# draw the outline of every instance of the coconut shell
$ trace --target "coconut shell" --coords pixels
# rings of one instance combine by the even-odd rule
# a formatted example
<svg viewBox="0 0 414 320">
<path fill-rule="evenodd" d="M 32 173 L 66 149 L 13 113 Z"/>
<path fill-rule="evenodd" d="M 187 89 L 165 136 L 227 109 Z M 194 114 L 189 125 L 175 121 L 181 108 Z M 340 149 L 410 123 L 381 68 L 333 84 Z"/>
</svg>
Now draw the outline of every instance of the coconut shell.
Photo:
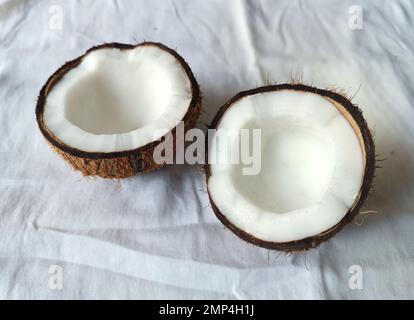
<svg viewBox="0 0 414 320">
<path fill-rule="evenodd" d="M 266 241 L 255 237 L 234 225 L 223 215 L 214 203 L 208 189 L 208 194 L 213 211 L 217 217 L 225 226 L 239 237 L 244 240 L 255 245 L 268 249 L 289 252 L 302 251 L 317 247 L 321 243 L 331 238 L 345 226 L 351 222 L 359 212 L 370 191 L 374 177 L 375 169 L 375 147 L 372 135 L 364 118 L 360 109 L 355 105 L 345 96 L 333 91 L 321 89 L 303 84 L 281 84 L 261 87 L 238 93 L 221 107 L 217 113 L 210 126 L 211 129 L 217 129 L 221 119 L 227 110 L 237 101 L 244 97 L 260 93 L 284 90 L 290 90 L 310 92 L 323 96 L 332 102 L 342 113 L 350 123 L 358 135 L 363 152 L 365 166 L 363 180 L 359 193 L 354 203 L 340 222 L 328 230 L 314 236 L 295 241 L 279 243 Z M 211 171 L 208 162 L 208 149 L 206 155 L 206 173 L 207 187 Z M 208 140 L 206 144 L 208 147 Z"/>
<path fill-rule="evenodd" d="M 154 161 L 153 152 L 157 145 L 163 141 L 164 137 L 159 140 L 150 143 L 137 149 L 118 152 L 105 153 L 97 152 L 87 152 L 73 148 L 59 140 L 47 127 L 44 122 L 43 113 L 45 104 L 48 94 L 64 75 L 72 69 L 77 67 L 88 53 L 99 49 L 112 48 L 123 50 L 133 49 L 140 46 L 155 46 L 166 51 L 175 57 L 185 71 L 191 83 L 192 95 L 192 99 L 189 107 L 183 119 L 185 132 L 195 126 L 198 117 L 201 111 L 201 95 L 199 86 L 190 68 L 183 58 L 173 50 L 159 43 L 149 42 L 145 42 L 137 45 L 114 43 L 108 43 L 93 47 L 85 52 L 85 54 L 73 60 L 66 63 L 61 67 L 49 78 L 40 91 L 36 107 L 36 117 L 39 128 L 43 135 L 54 150 L 76 170 L 80 171 L 85 176 L 98 176 L 104 178 L 125 178 L 133 176 L 139 173 L 144 173 L 152 171 L 164 166 L 166 164 L 158 164 Z M 174 128 L 171 132 L 174 137 L 176 129 Z M 175 138 L 174 140 L 174 151 L 175 149 Z"/>
</svg>

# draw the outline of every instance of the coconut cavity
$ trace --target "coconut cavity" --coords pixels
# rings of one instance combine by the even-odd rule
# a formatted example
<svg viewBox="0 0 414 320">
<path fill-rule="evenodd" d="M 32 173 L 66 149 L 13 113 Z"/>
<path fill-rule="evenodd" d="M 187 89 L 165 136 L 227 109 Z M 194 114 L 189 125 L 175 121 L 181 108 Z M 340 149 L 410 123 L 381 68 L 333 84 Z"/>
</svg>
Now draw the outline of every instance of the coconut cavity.
<svg viewBox="0 0 414 320">
<path fill-rule="evenodd" d="M 186 130 L 193 127 L 201 109 L 201 101 L 198 85 L 190 69 L 183 59 L 174 51 L 158 43 L 145 43 L 138 45 L 128 45 L 112 43 L 92 48 L 85 55 L 67 63 L 50 77 L 40 93 L 36 113 L 40 129 L 55 150 L 85 175 L 96 175 L 108 178 L 121 178 L 131 176 L 139 172 L 151 171 L 163 165 L 153 162 L 152 151 L 163 136 L 173 131 L 179 121 L 184 121 Z"/>
<path fill-rule="evenodd" d="M 243 174 L 244 164 L 235 164 L 229 156 L 230 152 L 224 148 L 217 148 L 218 143 L 215 136 L 209 142 L 207 175 L 208 190 L 214 211 L 222 222 L 243 239 L 263 247 L 287 251 L 308 249 L 315 246 L 333 235 L 356 215 L 370 188 L 374 167 L 374 148 L 370 133 L 359 109 L 344 97 L 332 92 L 301 85 L 290 85 L 286 84 L 259 88 L 238 94 L 223 106 L 213 121 L 212 128 L 233 132 L 241 132 L 241 129 L 261 129 L 261 141 L 260 160 L 260 170 L 257 174 L 249 175 Z M 252 143 L 244 140 L 240 143 Z"/>
<path fill-rule="evenodd" d="M 243 175 L 243 165 L 237 165 L 233 166 L 232 178 L 237 191 L 258 207 L 270 212 L 282 214 L 306 208 L 322 201 L 324 196 L 328 190 L 331 182 L 335 165 L 335 155 L 334 140 L 327 137 L 322 128 L 301 117 L 281 115 L 270 119 L 264 119 L 260 123 L 256 122 L 246 128 L 252 129 L 260 126 L 262 134 L 261 163 L 261 171 L 256 175 Z M 358 176 L 362 177 L 362 159 L 358 156 L 359 168 Z M 304 119 L 308 124 L 304 125 Z M 292 95 L 292 99 L 296 98 Z"/>
<path fill-rule="evenodd" d="M 52 91 L 46 103 L 46 114 L 50 116 L 49 109 L 56 110 L 53 99 L 63 99 L 64 117 L 73 125 L 87 132 L 95 134 L 118 134 L 131 132 L 144 127 L 154 122 L 164 114 L 172 97 L 172 88 L 171 81 L 174 76 L 169 68 L 163 68 L 155 60 L 153 56 L 158 50 L 145 48 L 146 52 L 143 57 L 139 58 L 129 53 L 132 57 L 126 59 L 120 56 L 126 53 L 116 50 L 114 59 L 108 59 L 109 52 L 99 51 L 90 54 L 83 62 L 87 66 L 93 65 L 90 69 L 84 69 L 85 75 L 75 77 L 73 84 L 59 90 Z M 191 99 L 190 81 L 181 74 L 181 82 L 177 83 L 174 94 L 182 98 L 180 102 L 176 101 L 176 105 L 181 112 L 176 115 L 183 117 Z M 185 71 L 178 69 L 173 71 L 181 73 Z"/>
</svg>

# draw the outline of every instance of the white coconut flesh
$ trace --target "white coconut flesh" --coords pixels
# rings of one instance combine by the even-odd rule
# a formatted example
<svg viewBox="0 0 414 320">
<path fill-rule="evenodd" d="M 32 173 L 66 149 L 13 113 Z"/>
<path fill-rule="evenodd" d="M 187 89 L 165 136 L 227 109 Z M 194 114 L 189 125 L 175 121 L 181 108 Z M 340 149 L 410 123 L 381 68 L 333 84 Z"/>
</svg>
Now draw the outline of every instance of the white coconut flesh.
<svg viewBox="0 0 414 320">
<path fill-rule="evenodd" d="M 254 129 L 261 129 L 261 169 L 257 175 L 244 175 L 242 170 L 247 165 L 235 164 L 231 158 L 229 150 L 218 148 L 219 142 L 218 134 L 213 136 L 209 149 L 210 177 L 208 181 L 208 187 L 211 199 L 224 217 L 239 229 L 260 240 L 281 243 L 305 239 L 327 231 L 341 221 L 357 199 L 363 180 L 364 166 L 364 150 L 360 142 L 360 133 L 351 121 L 347 120 L 345 109 L 332 100 L 313 93 L 289 90 L 282 90 L 247 96 L 235 102 L 224 114 L 216 128 L 228 132 L 240 132 L 241 128 Z"/>
<path fill-rule="evenodd" d="M 172 54 L 155 46 L 139 46 L 133 49 L 123 50 L 115 48 L 108 48 L 92 51 L 86 55 L 78 66 L 70 70 L 52 89 L 48 94 L 44 109 L 44 124 L 57 138 L 70 147 L 89 152 L 116 152 L 136 149 L 160 138 L 174 128 L 187 112 L 192 98 L 191 83 L 182 65 Z"/>
</svg>

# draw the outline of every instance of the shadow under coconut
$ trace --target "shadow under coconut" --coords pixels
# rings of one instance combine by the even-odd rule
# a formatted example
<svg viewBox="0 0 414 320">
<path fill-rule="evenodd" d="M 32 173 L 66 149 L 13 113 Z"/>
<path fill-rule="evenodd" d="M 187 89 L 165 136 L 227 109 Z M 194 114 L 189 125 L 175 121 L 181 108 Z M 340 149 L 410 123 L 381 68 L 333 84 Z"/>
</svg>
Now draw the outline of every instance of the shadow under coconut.
<svg viewBox="0 0 414 320">
<path fill-rule="evenodd" d="M 406 143 L 395 137 L 395 134 L 389 134 L 375 139 L 376 145 L 376 152 L 377 156 L 375 177 L 373 187 L 367 200 L 360 213 L 374 211 L 378 213 L 371 216 L 375 217 L 378 214 L 391 214 L 413 209 L 414 188 L 414 154 L 412 150 L 408 148 Z"/>
</svg>

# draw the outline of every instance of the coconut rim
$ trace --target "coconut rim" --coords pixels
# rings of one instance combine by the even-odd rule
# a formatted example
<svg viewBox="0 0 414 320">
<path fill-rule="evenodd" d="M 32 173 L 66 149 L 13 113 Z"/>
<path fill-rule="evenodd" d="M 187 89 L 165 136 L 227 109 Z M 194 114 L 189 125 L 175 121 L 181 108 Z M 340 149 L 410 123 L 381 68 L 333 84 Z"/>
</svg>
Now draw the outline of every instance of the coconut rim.
<svg viewBox="0 0 414 320">
<path fill-rule="evenodd" d="M 71 70 L 77 67 L 88 54 L 94 51 L 102 49 L 109 49 L 130 50 L 138 47 L 149 46 L 154 46 L 169 53 L 178 61 L 185 72 L 191 84 L 191 92 L 192 98 L 185 114 L 180 121 L 184 121 L 197 111 L 201 103 L 201 95 L 199 87 L 191 69 L 182 56 L 181 56 L 174 50 L 158 42 L 143 42 L 139 44 L 127 44 L 112 42 L 91 47 L 82 55 L 73 60 L 68 61 L 53 73 L 42 87 L 37 100 L 36 109 L 36 119 L 40 130 L 45 138 L 55 147 L 65 152 L 77 157 L 89 159 L 109 159 L 123 157 L 138 153 L 151 148 L 155 146 L 163 140 L 168 133 L 162 137 L 137 148 L 123 151 L 109 152 L 88 152 L 70 146 L 64 143 L 53 134 L 46 126 L 43 119 L 44 111 L 44 107 L 49 93 L 58 82 Z M 169 133 L 175 131 L 176 126 L 169 130 Z"/>
<path fill-rule="evenodd" d="M 244 240 L 255 245 L 268 249 L 290 252 L 310 249 L 315 247 L 332 237 L 355 218 L 369 194 L 374 177 L 375 171 L 375 147 L 371 132 L 363 115 L 361 110 L 346 97 L 336 92 L 325 89 L 321 89 L 308 85 L 296 83 L 294 84 L 287 83 L 285 84 L 268 85 L 240 92 L 224 103 L 214 117 L 209 129 L 217 129 L 226 111 L 236 102 L 247 96 L 263 93 L 284 90 L 302 91 L 317 94 L 325 98 L 333 104 L 342 114 L 350 124 L 359 138 L 364 161 L 364 174 L 359 192 L 353 204 L 342 219 L 336 224 L 327 230 L 310 237 L 299 240 L 284 242 L 273 242 L 260 239 L 239 228 L 228 220 L 224 214 L 217 207 L 212 199 L 208 186 L 208 182 L 211 175 L 211 170 L 208 161 L 209 149 L 206 147 L 205 160 L 205 166 L 207 189 L 209 200 L 214 213 L 219 220 L 229 229 L 239 237 Z M 206 146 L 209 146 L 208 135 L 206 137 Z M 356 131 L 355 125 L 360 131 Z"/>
</svg>

